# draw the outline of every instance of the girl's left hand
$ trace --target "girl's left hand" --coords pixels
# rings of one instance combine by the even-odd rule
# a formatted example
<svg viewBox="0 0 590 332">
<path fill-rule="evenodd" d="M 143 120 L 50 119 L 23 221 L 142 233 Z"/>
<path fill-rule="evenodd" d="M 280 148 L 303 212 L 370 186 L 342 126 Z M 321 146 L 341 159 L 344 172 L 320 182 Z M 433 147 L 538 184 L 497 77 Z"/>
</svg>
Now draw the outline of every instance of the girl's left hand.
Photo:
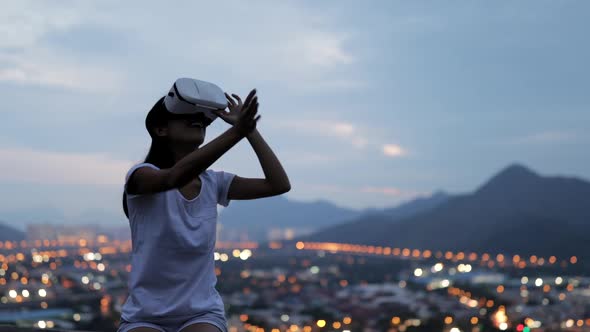
<svg viewBox="0 0 590 332">
<path fill-rule="evenodd" d="M 249 94 L 246 99 L 246 103 L 243 105 L 241 98 L 236 94 L 231 94 L 236 100 L 226 93 L 225 94 L 228 101 L 228 106 L 229 112 L 225 112 L 224 110 L 217 110 L 213 112 L 230 125 L 234 125 L 239 117 L 240 117 L 240 113 L 248 107 L 250 107 L 250 103 L 254 98 L 256 93 L 256 89 L 253 89 Z"/>
</svg>

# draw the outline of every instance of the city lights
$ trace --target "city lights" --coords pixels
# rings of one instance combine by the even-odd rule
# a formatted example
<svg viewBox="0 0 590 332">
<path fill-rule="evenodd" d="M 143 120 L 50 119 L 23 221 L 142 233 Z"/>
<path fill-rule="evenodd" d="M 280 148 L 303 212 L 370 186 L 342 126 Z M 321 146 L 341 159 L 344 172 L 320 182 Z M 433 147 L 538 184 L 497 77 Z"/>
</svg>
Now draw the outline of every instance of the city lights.
<svg viewBox="0 0 590 332">
<path fill-rule="evenodd" d="M 423 272 L 421 268 L 418 268 L 414 270 L 414 274 L 417 278 L 418 277 L 422 276 Z"/>
<path fill-rule="evenodd" d="M 433 251 L 425 249 L 338 243 L 297 242 L 294 247 L 276 241 L 259 256 L 255 244 L 237 247 L 225 244 L 212 253 L 215 264 L 215 275 L 241 284 L 239 291 L 243 298 L 236 297 L 237 303 L 248 303 L 252 295 L 264 291 L 275 290 L 293 296 L 309 293 L 308 285 L 322 289 L 319 299 L 327 301 L 339 294 L 339 302 L 346 298 L 359 299 L 383 296 L 382 301 L 397 295 L 418 306 L 428 292 L 438 292 L 431 305 L 438 310 L 449 305 L 448 300 L 456 301 L 461 306 L 432 318 L 391 316 L 387 324 L 400 331 L 435 321 L 445 324 L 446 331 L 461 331 L 468 326 L 476 327 L 489 318 L 499 330 L 529 331 L 548 323 L 545 319 L 538 320 L 525 317 L 511 306 L 510 310 L 502 305 L 511 302 L 515 295 L 525 301 L 536 301 L 537 307 L 554 307 L 560 303 L 572 305 L 589 286 L 587 280 L 568 274 L 567 268 L 572 265 L 572 257 L 564 258 L 467 252 Z M 50 241 L 40 249 L 28 249 L 18 256 L 18 248 L 29 244 L 15 243 L 10 244 L 12 252 L 0 251 L 0 288 L 5 287 L 0 303 L 11 304 L 38 301 L 37 308 L 49 309 L 54 298 L 61 298 L 70 291 L 101 293 L 100 312 L 105 313 L 113 310 L 114 305 L 120 305 L 125 298 L 109 297 L 109 285 L 122 283 L 115 278 L 128 276 L 132 266 L 124 259 L 131 251 L 131 243 L 104 239 L 97 248 L 98 240 L 86 239 L 85 246 L 58 248 Z M 276 312 L 275 320 L 285 325 L 269 327 L 268 331 L 312 332 L 312 326 L 323 329 L 354 329 L 351 316 L 305 320 L 295 312 Z M 368 257 L 384 260 L 393 259 L 405 264 L 402 270 L 391 273 L 383 284 L 390 288 L 386 290 L 373 289 L 376 285 L 351 275 L 344 275 L 342 267 L 370 269 Z M 277 255 L 282 250 L 291 250 L 283 268 L 275 270 L 257 267 L 258 256 L 263 260 L 269 251 Z M 590 317 L 578 317 L 568 312 L 558 324 L 580 328 L 590 326 Z M 248 331 L 262 331 L 262 327 L 254 324 L 258 318 L 254 310 L 251 318 L 245 314 L 237 314 L 235 319 Z M 60 322 L 40 318 L 32 324 L 44 329 L 51 328 Z M 79 322 L 91 318 L 81 313 L 73 313 L 70 322 Z M 527 269 L 525 277 L 518 272 L 525 261 Z M 355 305 L 361 307 L 371 301 L 359 301 Z M 26 266 L 41 269 L 34 274 Z M 236 326 L 230 326 L 228 330 L 237 332 Z M 558 269 L 560 274 L 549 274 Z M 482 286 L 489 292 L 481 293 Z M 581 264 L 577 256 L 574 263 Z M 331 258 L 331 264 L 323 263 Z"/>
</svg>

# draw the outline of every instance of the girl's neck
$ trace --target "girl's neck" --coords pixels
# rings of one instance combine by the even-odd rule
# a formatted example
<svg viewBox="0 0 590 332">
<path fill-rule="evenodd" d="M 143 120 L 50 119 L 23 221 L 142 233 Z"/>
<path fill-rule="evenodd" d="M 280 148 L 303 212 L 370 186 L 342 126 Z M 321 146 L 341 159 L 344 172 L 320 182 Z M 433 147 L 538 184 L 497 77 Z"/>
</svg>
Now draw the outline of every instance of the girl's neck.
<svg viewBox="0 0 590 332">
<path fill-rule="evenodd" d="M 199 147 L 192 144 L 175 144 L 175 145 L 171 147 L 171 149 L 175 164 L 184 157 L 197 149 Z"/>
</svg>

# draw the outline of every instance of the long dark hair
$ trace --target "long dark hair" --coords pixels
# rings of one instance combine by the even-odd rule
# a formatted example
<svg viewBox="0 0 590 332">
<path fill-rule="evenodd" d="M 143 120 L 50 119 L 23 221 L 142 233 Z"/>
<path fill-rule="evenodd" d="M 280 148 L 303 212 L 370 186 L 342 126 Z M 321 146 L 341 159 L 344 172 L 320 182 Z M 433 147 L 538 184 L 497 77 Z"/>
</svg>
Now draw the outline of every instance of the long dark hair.
<svg viewBox="0 0 590 332">
<path fill-rule="evenodd" d="M 158 136 L 154 132 L 154 127 L 165 125 L 168 118 L 168 112 L 163 104 L 164 97 L 161 97 L 154 105 L 148 114 L 145 122 L 146 128 L 152 139 L 150 148 L 145 158 L 144 163 L 149 163 L 154 165 L 161 169 L 169 168 L 174 165 L 174 158 L 166 138 Z M 127 203 L 127 196 L 124 189 L 123 194 L 122 202 L 124 213 L 128 219 L 129 215 Z"/>
</svg>

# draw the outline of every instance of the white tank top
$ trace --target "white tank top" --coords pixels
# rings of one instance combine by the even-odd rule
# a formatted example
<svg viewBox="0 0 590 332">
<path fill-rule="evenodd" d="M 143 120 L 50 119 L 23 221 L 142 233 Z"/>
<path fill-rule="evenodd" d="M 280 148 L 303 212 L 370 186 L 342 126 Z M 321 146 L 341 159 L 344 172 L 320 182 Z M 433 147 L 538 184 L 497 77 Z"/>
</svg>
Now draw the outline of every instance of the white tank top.
<svg viewBox="0 0 590 332">
<path fill-rule="evenodd" d="M 201 191 L 196 198 L 189 200 L 184 197 L 177 188 L 152 194 L 134 195 L 126 193 L 132 239 L 131 270 L 128 283 L 129 295 L 122 308 L 122 318 L 128 322 L 143 321 L 153 321 L 157 322 L 174 321 L 206 313 L 214 314 L 225 320 L 225 312 L 222 300 L 215 287 L 217 281 L 214 264 L 214 251 L 216 239 L 217 205 L 228 206 L 229 202 L 227 195 L 229 186 L 235 174 L 209 169 L 199 175 L 201 182 Z M 126 175 L 125 184 L 136 169 L 144 166 L 159 169 L 154 164 L 142 163 L 133 166 Z"/>
</svg>

